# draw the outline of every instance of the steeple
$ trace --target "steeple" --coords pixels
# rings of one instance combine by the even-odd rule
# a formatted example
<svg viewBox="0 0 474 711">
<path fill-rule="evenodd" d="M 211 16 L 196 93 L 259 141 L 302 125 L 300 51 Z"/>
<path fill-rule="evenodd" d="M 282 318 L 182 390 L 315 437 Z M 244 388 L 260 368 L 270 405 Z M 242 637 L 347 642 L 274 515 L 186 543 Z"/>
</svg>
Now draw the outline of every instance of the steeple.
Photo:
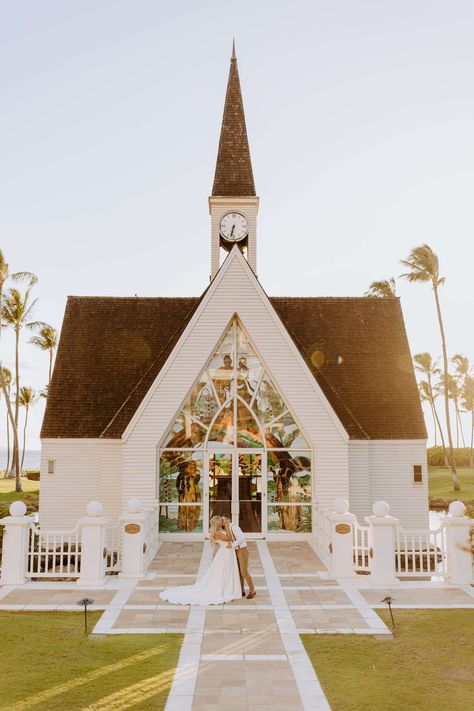
<svg viewBox="0 0 474 711">
<path fill-rule="evenodd" d="M 245 117 L 235 50 L 235 41 L 233 41 L 232 54 L 219 144 L 212 196 L 252 196 L 256 195 L 245 121 Z"/>
</svg>

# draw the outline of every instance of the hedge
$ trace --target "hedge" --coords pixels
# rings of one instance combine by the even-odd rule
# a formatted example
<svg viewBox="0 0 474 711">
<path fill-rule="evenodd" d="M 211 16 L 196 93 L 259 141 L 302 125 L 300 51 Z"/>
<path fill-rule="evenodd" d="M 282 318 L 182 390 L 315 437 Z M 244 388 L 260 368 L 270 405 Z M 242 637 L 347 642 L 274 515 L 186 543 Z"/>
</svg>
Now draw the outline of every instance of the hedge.
<svg viewBox="0 0 474 711">
<path fill-rule="evenodd" d="M 428 460 L 428 464 L 432 466 L 443 466 L 445 465 L 443 449 L 440 445 L 436 447 L 432 447 L 427 450 Z M 456 465 L 460 467 L 470 467 L 470 459 L 471 449 L 466 447 L 466 448 L 454 448 Z"/>
</svg>

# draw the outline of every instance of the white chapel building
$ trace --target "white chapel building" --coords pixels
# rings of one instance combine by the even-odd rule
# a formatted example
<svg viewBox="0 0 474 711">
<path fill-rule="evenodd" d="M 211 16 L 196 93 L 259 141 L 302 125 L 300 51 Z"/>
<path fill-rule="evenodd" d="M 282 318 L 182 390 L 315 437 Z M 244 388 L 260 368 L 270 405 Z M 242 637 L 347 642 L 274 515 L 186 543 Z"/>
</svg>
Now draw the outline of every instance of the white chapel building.
<svg viewBox="0 0 474 711">
<path fill-rule="evenodd" d="M 230 512 L 250 538 L 306 538 L 311 534 L 314 503 L 330 505 L 338 495 L 349 499 L 350 511 L 363 518 L 376 500 L 385 499 L 404 527 L 426 527 L 428 518 L 426 432 L 399 299 L 356 297 L 269 297 L 257 277 L 257 220 L 259 203 L 254 184 L 236 57 L 232 55 L 214 181 L 209 203 L 211 222 L 211 282 L 199 297 L 68 297 L 42 431 L 40 522 L 42 528 L 73 527 L 93 498 L 102 501 L 106 515 L 116 520 L 131 497 L 139 497 L 145 505 L 159 503 L 159 536 L 180 540 L 204 538 L 212 515 Z"/>
</svg>

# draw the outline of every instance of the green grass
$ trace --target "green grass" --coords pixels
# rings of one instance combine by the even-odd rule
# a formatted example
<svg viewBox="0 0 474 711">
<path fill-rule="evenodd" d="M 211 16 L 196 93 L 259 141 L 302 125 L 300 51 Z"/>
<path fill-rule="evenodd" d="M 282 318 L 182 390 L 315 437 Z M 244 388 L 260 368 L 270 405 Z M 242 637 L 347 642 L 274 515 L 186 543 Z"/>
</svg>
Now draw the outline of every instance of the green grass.
<svg viewBox="0 0 474 711">
<path fill-rule="evenodd" d="M 302 635 L 302 639 L 333 711 L 432 711 L 436 709 L 448 709 L 452 711 L 464 711 L 474 705 L 474 610 L 408 610 L 394 609 L 396 627 L 394 640 L 378 640 L 371 637 L 351 635 Z M 380 616 L 390 625 L 388 611 L 383 611 Z"/>
<path fill-rule="evenodd" d="M 451 474 L 450 470 L 440 467 L 429 466 L 429 476 L 428 474 L 429 494 L 431 497 L 440 498 L 447 500 L 474 500 L 474 469 L 466 468 L 458 468 L 458 474 L 461 486 L 461 491 L 457 492 L 453 490 Z"/>
<path fill-rule="evenodd" d="M 10 503 L 17 500 L 22 500 L 27 504 L 38 505 L 40 481 L 31 481 L 23 477 L 21 481 L 23 491 L 19 493 L 15 492 L 15 479 L 8 479 L 0 478 L 0 503 Z"/>
<path fill-rule="evenodd" d="M 111 709 L 158 710 L 164 708 L 181 646 L 182 634 L 154 635 L 114 635 L 99 639 L 89 640 L 83 632 L 83 613 L 65 612 L 26 613 L 22 612 L 0 612 L 0 656 L 1 682 L 0 709 L 15 711 L 31 710 L 70 711 L 82 710 L 107 711 Z M 90 629 L 100 616 L 99 612 L 90 614 Z"/>
</svg>

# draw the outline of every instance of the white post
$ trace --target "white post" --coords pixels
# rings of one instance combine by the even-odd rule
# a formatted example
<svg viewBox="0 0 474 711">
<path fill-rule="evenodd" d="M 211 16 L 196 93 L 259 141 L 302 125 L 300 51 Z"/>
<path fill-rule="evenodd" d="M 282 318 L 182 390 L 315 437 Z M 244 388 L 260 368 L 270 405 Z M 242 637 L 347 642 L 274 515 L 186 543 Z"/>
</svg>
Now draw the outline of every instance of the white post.
<svg viewBox="0 0 474 711">
<path fill-rule="evenodd" d="M 127 503 L 127 511 L 122 514 L 120 518 L 122 525 L 122 564 L 120 576 L 130 578 L 140 578 L 144 576 L 145 570 L 145 522 L 149 513 L 143 511 L 143 505 L 140 499 L 136 498 L 132 498 Z"/>
<path fill-rule="evenodd" d="M 390 508 L 387 502 L 383 501 L 377 501 L 372 507 L 373 515 L 365 518 L 369 526 L 368 540 L 369 544 L 369 556 L 370 584 L 376 586 L 390 586 L 399 584 L 399 581 L 395 574 L 395 530 L 399 520 L 389 515 Z"/>
<path fill-rule="evenodd" d="M 103 516 L 103 506 L 101 502 L 97 501 L 91 501 L 87 506 L 87 515 L 79 520 L 78 524 L 80 528 L 81 538 L 80 575 L 76 585 L 83 586 L 101 586 L 105 584 L 105 531 L 108 519 Z"/>
<path fill-rule="evenodd" d="M 0 519 L 0 524 L 5 527 L 3 534 L 3 550 L 0 583 L 0 585 L 20 585 L 25 583 L 27 579 L 28 551 L 28 545 L 29 539 L 28 532 L 29 528 L 33 523 L 33 518 L 29 516 L 25 516 L 26 510 L 26 505 L 21 501 L 14 501 L 9 508 L 10 516 Z"/>
<path fill-rule="evenodd" d="M 447 581 L 454 584 L 461 585 L 470 585 L 473 579 L 473 559 L 471 550 L 472 542 L 470 538 L 470 532 L 474 525 L 474 520 L 464 515 L 466 510 L 464 503 L 460 501 L 455 501 L 450 504 L 448 514 L 445 519 L 446 532 L 447 574 Z"/>
<path fill-rule="evenodd" d="M 348 511 L 349 507 L 349 502 L 342 497 L 338 497 L 334 503 L 334 511 L 328 515 L 331 525 L 330 557 L 329 562 L 330 573 L 333 578 L 346 578 L 355 576 L 353 554 L 354 532 L 353 534 L 355 516 Z"/>
</svg>

